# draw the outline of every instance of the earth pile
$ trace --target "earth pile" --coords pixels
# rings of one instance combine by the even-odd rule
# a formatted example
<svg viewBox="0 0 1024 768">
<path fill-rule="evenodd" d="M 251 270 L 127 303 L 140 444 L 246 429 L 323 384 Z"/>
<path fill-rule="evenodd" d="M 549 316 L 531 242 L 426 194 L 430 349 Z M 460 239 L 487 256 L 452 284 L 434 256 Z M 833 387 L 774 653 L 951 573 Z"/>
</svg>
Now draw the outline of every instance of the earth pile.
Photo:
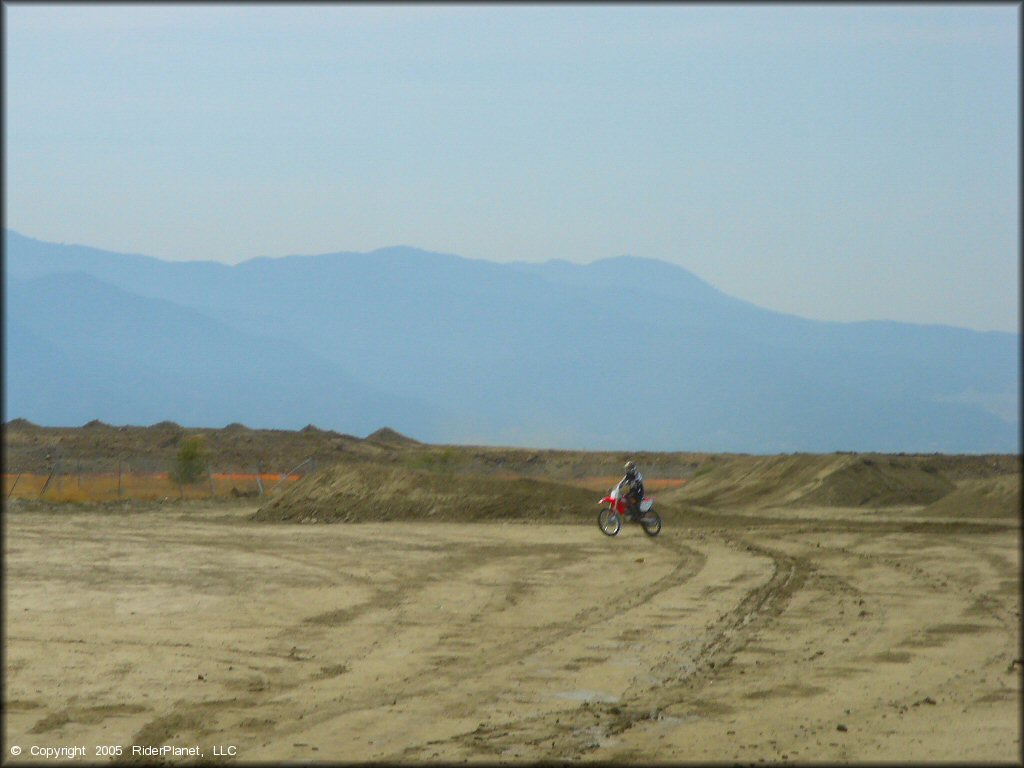
<svg viewBox="0 0 1024 768">
<path fill-rule="evenodd" d="M 964 480 L 959 482 L 956 489 L 926 509 L 926 513 L 931 516 L 968 517 L 996 517 L 1019 518 L 1021 514 L 1021 477 L 1017 475 L 1004 475 L 990 478 Z"/>
<path fill-rule="evenodd" d="M 529 478 L 469 475 L 414 469 L 401 466 L 363 463 L 334 465 L 297 482 L 280 496 L 267 503 L 254 514 L 253 519 L 261 521 L 322 523 L 409 520 L 487 521 L 492 520 L 547 520 L 561 522 L 590 522 L 597 509 L 597 498 L 593 492 L 548 481 Z"/>
<path fill-rule="evenodd" d="M 942 516 L 1015 516 L 1020 514 L 1021 488 L 1021 457 L 1008 455 L 988 456 L 968 456 L 864 454 L 838 454 L 816 455 L 795 454 L 776 456 L 719 455 L 711 457 L 699 467 L 687 485 L 664 496 L 664 501 L 687 506 L 713 509 L 736 508 L 795 508 L 830 507 L 879 509 L 901 507 L 919 507 L 923 514 Z"/>
</svg>

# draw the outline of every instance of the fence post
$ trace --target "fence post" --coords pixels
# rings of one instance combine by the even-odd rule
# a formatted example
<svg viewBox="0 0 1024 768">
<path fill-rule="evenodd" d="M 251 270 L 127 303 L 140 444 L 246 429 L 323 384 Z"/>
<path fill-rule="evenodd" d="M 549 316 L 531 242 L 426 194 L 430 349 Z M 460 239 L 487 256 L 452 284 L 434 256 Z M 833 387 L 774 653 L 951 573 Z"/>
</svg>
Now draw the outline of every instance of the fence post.
<svg viewBox="0 0 1024 768">
<path fill-rule="evenodd" d="M 19 472 L 12 486 L 7 495 L 7 498 L 9 498 L 13 492 L 22 474 L 23 473 Z"/>
<path fill-rule="evenodd" d="M 122 497 L 122 462 L 119 458 L 118 465 L 118 482 L 117 495 L 119 499 Z"/>
<path fill-rule="evenodd" d="M 39 493 L 39 498 L 42 498 L 46 492 L 55 473 L 59 465 L 59 459 L 58 462 L 54 464 L 42 488 Z"/>
<path fill-rule="evenodd" d="M 259 494 L 262 497 L 264 494 L 264 489 L 261 478 L 262 463 L 261 462 L 257 465 L 256 476 L 256 480 L 258 488 Z"/>
<path fill-rule="evenodd" d="M 207 471 L 209 482 L 211 498 L 215 498 L 215 489 L 211 464 L 208 460 L 207 467 Z"/>
<path fill-rule="evenodd" d="M 297 465 L 284 474 L 280 475 L 278 482 L 269 489 L 271 493 L 294 473 L 308 463 L 312 464 L 315 471 L 315 460 L 311 457 L 304 460 L 298 465 Z"/>
</svg>

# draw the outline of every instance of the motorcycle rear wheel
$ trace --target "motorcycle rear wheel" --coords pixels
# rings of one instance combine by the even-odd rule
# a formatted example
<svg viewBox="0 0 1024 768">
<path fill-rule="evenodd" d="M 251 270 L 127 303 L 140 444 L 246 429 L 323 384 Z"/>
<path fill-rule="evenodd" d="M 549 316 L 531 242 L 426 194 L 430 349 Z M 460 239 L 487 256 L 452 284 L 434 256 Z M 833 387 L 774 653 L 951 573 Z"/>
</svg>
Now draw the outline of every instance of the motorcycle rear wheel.
<svg viewBox="0 0 1024 768">
<path fill-rule="evenodd" d="M 641 517 L 639 521 L 645 533 L 650 536 L 656 536 L 660 533 L 662 526 L 662 522 L 660 516 L 657 511 L 652 508 Z"/>
<path fill-rule="evenodd" d="M 621 528 L 621 517 L 609 506 L 601 509 L 598 515 L 597 521 L 600 529 L 605 535 L 614 536 L 618 534 Z"/>
</svg>

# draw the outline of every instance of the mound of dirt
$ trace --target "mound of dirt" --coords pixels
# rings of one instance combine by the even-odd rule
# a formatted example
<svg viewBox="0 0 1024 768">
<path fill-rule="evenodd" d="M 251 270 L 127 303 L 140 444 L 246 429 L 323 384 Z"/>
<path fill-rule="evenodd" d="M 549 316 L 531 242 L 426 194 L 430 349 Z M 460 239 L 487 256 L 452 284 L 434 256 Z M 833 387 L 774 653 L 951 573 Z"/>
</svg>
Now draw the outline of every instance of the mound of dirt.
<svg viewBox="0 0 1024 768">
<path fill-rule="evenodd" d="M 418 441 L 404 435 L 388 427 L 384 427 L 367 436 L 366 440 L 378 444 L 388 446 L 397 447 L 418 446 L 423 444 Z"/>
<path fill-rule="evenodd" d="M 924 514 L 931 516 L 970 517 L 994 517 L 1017 518 L 1021 515 L 1021 477 L 1017 475 L 1005 475 L 997 477 L 961 481 L 954 490 L 924 510 Z"/>
<path fill-rule="evenodd" d="M 160 431 L 183 432 L 184 428 L 175 422 L 167 420 L 163 420 L 147 428 L 153 431 Z"/>
<path fill-rule="evenodd" d="M 1012 474 L 1019 476 L 1024 468 L 1021 455 L 1006 454 L 957 455 L 937 454 L 909 457 L 926 471 L 938 474 L 954 482 L 970 479 L 979 479 L 990 478 Z M 897 454 L 897 458 L 908 458 L 901 454 Z"/>
<path fill-rule="evenodd" d="M 594 493 L 583 489 L 535 479 L 470 476 L 376 464 L 340 464 L 322 470 L 294 484 L 280 496 L 261 507 L 253 516 L 253 520 L 280 522 L 352 522 L 398 520 L 439 520 L 478 521 L 508 519 L 548 519 L 561 522 L 589 520 L 597 508 Z"/>
<path fill-rule="evenodd" d="M 15 418 L 4 423 L 2 427 L 6 430 L 36 429 L 37 425 L 24 418 Z"/>
<path fill-rule="evenodd" d="M 1002 488 L 1016 480 L 1019 488 L 1019 463 L 1012 457 L 960 457 L 858 454 L 797 455 L 755 457 L 729 455 L 711 457 L 697 471 L 689 484 L 664 496 L 665 500 L 714 508 L 733 507 L 867 507 L 874 508 L 934 505 L 962 487 L 964 494 L 977 494 L 985 484 L 995 482 L 994 488 Z M 992 502 L 1001 510 L 1009 503 L 1010 496 L 996 494 L 1002 501 Z M 969 501 L 966 495 L 960 498 L 965 504 Z"/>
<path fill-rule="evenodd" d="M 794 506 L 873 507 L 920 506 L 934 503 L 955 489 L 955 483 L 937 473 L 927 471 L 912 460 L 892 457 L 852 457 L 845 464 L 825 476 L 817 487 L 805 493 L 793 502 Z"/>
<path fill-rule="evenodd" d="M 664 500 L 713 507 L 781 506 L 790 504 L 819 486 L 827 477 L 850 461 L 850 457 L 835 455 L 797 455 L 757 456 L 725 455 L 709 457 L 695 472 L 688 484 L 677 490 L 663 495 Z"/>
<path fill-rule="evenodd" d="M 319 465 L 331 464 L 343 457 L 347 460 L 372 459 L 394 453 L 391 449 L 350 436 L 324 431 L 297 431 L 253 429 L 236 422 L 222 429 L 184 428 L 170 421 L 148 426 L 113 426 L 94 421 L 82 427 L 70 428 L 36 426 L 24 420 L 15 420 L 3 425 L 4 472 L 30 472 L 46 474 L 53 470 L 55 457 L 60 456 L 65 465 L 82 472 L 116 472 L 120 463 L 134 467 L 149 467 L 154 471 L 166 471 L 173 465 L 180 442 L 185 437 L 204 436 L 214 472 L 254 472 L 259 465 L 269 472 L 285 472 L 311 458 Z"/>
</svg>

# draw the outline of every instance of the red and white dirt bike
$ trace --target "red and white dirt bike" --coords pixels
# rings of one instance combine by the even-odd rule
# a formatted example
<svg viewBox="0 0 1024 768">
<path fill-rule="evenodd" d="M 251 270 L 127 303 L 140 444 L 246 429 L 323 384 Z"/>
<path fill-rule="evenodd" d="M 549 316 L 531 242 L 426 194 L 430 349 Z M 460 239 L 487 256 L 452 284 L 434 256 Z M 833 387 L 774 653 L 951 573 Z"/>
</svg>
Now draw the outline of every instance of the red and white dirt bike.
<svg viewBox="0 0 1024 768">
<path fill-rule="evenodd" d="M 625 517 L 630 514 L 629 504 L 623 496 L 619 488 L 612 488 L 610 493 L 598 502 L 602 507 L 598 515 L 598 525 L 602 532 L 609 536 L 616 536 L 621 529 L 622 523 Z M 661 532 L 662 522 L 658 513 L 653 507 L 653 498 L 644 496 L 639 505 L 638 516 L 630 518 L 639 522 L 645 533 L 651 536 L 656 536 Z"/>
</svg>

